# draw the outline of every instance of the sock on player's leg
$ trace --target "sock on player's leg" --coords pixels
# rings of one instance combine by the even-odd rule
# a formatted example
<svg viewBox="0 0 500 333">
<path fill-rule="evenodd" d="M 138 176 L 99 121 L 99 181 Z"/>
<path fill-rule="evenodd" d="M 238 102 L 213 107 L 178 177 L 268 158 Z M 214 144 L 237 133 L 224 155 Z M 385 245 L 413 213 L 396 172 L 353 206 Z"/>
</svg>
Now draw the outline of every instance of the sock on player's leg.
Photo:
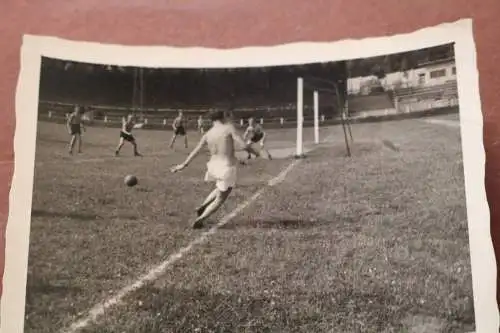
<svg viewBox="0 0 500 333">
<path fill-rule="evenodd" d="M 207 206 L 202 214 L 194 221 L 193 226 L 195 229 L 203 227 L 203 222 L 220 208 L 227 198 L 231 192 L 232 188 L 229 188 L 229 189 L 223 192 L 217 190 L 217 194 L 214 200 Z"/>
</svg>

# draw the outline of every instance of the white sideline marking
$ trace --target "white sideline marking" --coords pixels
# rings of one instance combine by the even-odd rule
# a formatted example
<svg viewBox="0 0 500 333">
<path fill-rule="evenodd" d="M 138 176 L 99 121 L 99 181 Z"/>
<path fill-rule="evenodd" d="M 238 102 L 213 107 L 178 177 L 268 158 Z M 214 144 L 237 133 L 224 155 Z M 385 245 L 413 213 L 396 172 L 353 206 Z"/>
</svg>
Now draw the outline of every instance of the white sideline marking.
<svg viewBox="0 0 500 333">
<path fill-rule="evenodd" d="M 192 250 L 195 246 L 203 243 L 221 227 L 229 222 L 248 206 L 261 196 L 265 189 L 265 187 L 257 191 L 249 198 L 240 204 L 230 213 L 222 218 L 218 223 L 175 253 L 171 255 L 164 261 L 150 270 L 146 274 L 141 276 L 133 283 L 125 287 L 119 291 L 112 297 L 96 305 L 90 309 L 87 316 L 74 323 L 67 329 L 61 331 L 67 333 L 75 333 L 93 323 L 111 307 L 117 305 L 122 302 L 123 298 L 142 287 L 148 282 L 156 280 L 164 273 L 166 269 L 180 259 L 186 254 Z M 286 176 L 301 160 L 296 160 L 290 164 L 275 177 L 267 183 L 271 187 L 283 182 Z"/>
<path fill-rule="evenodd" d="M 436 119 L 426 119 L 422 121 L 429 123 L 451 127 L 457 127 L 457 129 L 460 125 L 461 124 L 457 121 L 446 120 Z"/>
</svg>

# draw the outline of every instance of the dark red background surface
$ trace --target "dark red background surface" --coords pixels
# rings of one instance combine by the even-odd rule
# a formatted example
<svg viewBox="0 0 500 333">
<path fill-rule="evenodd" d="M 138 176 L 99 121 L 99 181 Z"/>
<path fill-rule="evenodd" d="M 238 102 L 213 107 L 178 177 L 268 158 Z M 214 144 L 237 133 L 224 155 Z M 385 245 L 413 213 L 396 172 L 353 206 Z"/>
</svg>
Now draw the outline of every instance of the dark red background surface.
<svg viewBox="0 0 500 333">
<path fill-rule="evenodd" d="M 0 112 L 2 119 L 0 123 L 0 181 L 0 221 L 1 225 L 0 250 L 0 267 L 3 275 L 5 232 L 8 214 L 8 199 L 13 169 L 13 138 L 15 127 L 15 92 L 20 61 L 20 48 L 23 34 L 51 35 L 76 40 L 84 40 L 127 45 L 154 45 L 197 46 L 229 48 L 253 45 L 272 45 L 300 41 L 333 41 L 348 38 L 358 38 L 406 33 L 425 27 L 453 21 L 463 18 L 473 18 L 480 76 L 480 88 L 484 120 L 484 142 L 487 155 L 486 170 L 486 188 L 491 211 L 491 230 L 496 249 L 497 257 L 500 257 L 500 145 L 496 147 L 495 142 L 500 140 L 500 55 L 500 43 L 497 36 L 500 31 L 500 0 L 490 0 L 294 0 L 150 0 L 146 1 L 116 0 L 2 0 L 0 6 Z"/>
</svg>

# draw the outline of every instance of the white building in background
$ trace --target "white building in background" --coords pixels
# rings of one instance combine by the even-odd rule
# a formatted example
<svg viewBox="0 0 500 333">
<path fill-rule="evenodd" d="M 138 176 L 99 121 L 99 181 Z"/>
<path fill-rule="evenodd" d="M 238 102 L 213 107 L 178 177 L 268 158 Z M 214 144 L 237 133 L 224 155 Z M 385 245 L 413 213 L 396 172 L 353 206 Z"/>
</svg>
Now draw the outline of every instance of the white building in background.
<svg viewBox="0 0 500 333">
<path fill-rule="evenodd" d="M 382 85 L 386 91 L 394 88 L 419 87 L 430 87 L 456 81 L 456 69 L 454 60 L 448 59 L 447 60 L 437 61 L 430 63 L 422 64 L 417 68 L 409 70 L 405 72 L 395 72 L 386 74 L 386 77 L 380 80 L 375 76 L 349 78 L 347 83 L 349 94 L 369 94 L 373 87 Z"/>
</svg>

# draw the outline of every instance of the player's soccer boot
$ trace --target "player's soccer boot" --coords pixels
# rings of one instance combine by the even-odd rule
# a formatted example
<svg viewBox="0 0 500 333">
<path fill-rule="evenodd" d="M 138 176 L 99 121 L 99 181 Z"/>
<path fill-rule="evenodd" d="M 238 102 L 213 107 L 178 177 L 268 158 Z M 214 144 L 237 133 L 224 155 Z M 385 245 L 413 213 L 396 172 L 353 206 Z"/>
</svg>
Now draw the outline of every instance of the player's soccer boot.
<svg viewBox="0 0 500 333">
<path fill-rule="evenodd" d="M 202 226 L 204 226 L 202 221 L 199 220 L 195 220 L 192 225 L 192 228 L 195 229 L 200 229 L 204 227 Z"/>
</svg>

